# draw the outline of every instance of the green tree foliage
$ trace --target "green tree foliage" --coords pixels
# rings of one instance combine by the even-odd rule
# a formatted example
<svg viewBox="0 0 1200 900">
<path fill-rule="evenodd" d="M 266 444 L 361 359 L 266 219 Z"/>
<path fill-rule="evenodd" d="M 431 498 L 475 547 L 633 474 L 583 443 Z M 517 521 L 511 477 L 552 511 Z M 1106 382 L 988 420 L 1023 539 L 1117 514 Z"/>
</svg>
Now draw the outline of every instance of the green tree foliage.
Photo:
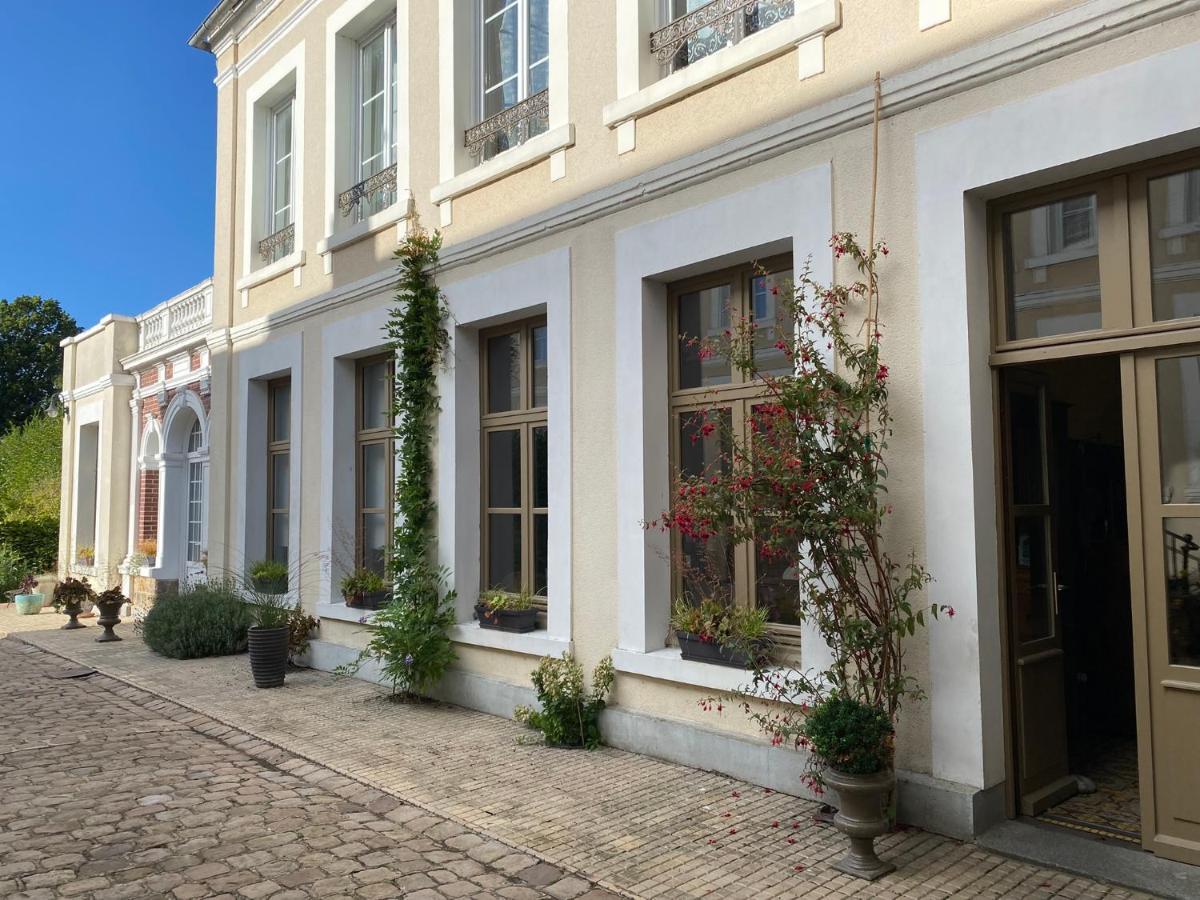
<svg viewBox="0 0 1200 900">
<path fill-rule="evenodd" d="M 12 300 L 0 299 L 0 433 L 28 421 L 43 409 L 61 382 L 62 357 L 60 341 L 77 333 L 79 329 L 74 319 L 63 310 L 58 301 L 38 296 L 19 296 Z"/>
<path fill-rule="evenodd" d="M 22 425 L 14 427 L 0 438 L 0 544 L 21 558 L 29 571 L 43 571 L 52 566 L 57 554 L 59 519 L 62 425 L 60 420 L 41 415 Z"/>
</svg>

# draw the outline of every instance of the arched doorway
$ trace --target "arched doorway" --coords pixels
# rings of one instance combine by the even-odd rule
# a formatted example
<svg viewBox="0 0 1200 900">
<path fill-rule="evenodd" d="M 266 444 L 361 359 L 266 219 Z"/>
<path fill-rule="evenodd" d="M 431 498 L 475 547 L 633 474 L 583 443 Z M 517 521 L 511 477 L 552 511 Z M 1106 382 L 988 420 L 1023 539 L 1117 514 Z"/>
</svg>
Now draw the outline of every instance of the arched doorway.
<svg viewBox="0 0 1200 900">
<path fill-rule="evenodd" d="M 179 581 L 181 585 L 205 580 L 207 575 L 207 498 L 209 454 L 207 421 L 202 403 L 197 396 L 187 391 L 173 400 L 164 419 L 163 451 L 160 464 L 160 506 L 158 529 L 158 569 L 163 579 Z"/>
</svg>

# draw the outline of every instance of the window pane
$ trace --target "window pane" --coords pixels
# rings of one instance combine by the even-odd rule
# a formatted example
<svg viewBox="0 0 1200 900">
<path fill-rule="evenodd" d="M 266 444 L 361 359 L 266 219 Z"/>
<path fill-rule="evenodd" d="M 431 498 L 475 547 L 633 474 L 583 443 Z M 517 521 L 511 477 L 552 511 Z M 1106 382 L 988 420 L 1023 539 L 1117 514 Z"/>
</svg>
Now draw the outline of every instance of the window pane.
<svg viewBox="0 0 1200 900">
<path fill-rule="evenodd" d="M 487 587 L 516 592 L 521 591 L 521 516 L 517 514 L 488 514 L 488 560 Z"/>
<path fill-rule="evenodd" d="M 387 113 L 386 98 L 386 83 L 389 76 L 386 63 L 387 51 L 387 32 L 380 32 L 376 37 L 362 46 L 360 54 L 360 148 L 359 157 L 361 165 L 360 177 L 365 178 L 385 168 L 385 121 Z"/>
<path fill-rule="evenodd" d="M 361 504 L 364 509 L 372 508 L 377 509 L 386 508 L 387 504 L 388 477 L 387 456 L 387 443 L 381 442 L 362 445 L 361 461 L 362 469 L 362 491 Z"/>
<path fill-rule="evenodd" d="M 679 472 L 685 476 L 699 476 L 727 469 L 731 420 L 731 409 L 722 409 L 718 419 L 707 419 L 703 412 L 687 412 L 679 415 Z M 710 433 L 706 435 L 704 431 L 711 425 Z"/>
<path fill-rule="evenodd" d="M 193 453 L 200 452 L 203 448 L 203 435 L 202 428 L 198 420 L 193 422 L 189 432 L 187 448 L 188 453 Z"/>
<path fill-rule="evenodd" d="M 546 426 L 532 427 L 533 479 L 533 500 L 532 505 L 535 509 L 548 507 L 548 430 Z"/>
<path fill-rule="evenodd" d="M 681 542 L 681 577 L 684 598 L 696 604 L 707 597 L 727 601 L 732 597 L 734 566 L 734 548 L 724 537 L 716 536 L 703 543 L 685 536 Z M 718 426 L 705 436 L 706 419 L 703 413 L 688 412 L 679 415 L 679 462 L 681 474 L 687 476 L 702 475 L 725 468 L 727 457 L 731 411 L 727 409 L 720 412 L 720 421 L 710 423 Z"/>
<path fill-rule="evenodd" d="M 531 329 L 532 377 L 532 407 L 537 408 L 543 408 L 548 406 L 548 368 L 547 327 L 543 325 Z"/>
<path fill-rule="evenodd" d="M 1162 495 L 1163 503 L 1200 503 L 1200 356 L 1186 356 L 1159 360 L 1156 367 Z"/>
<path fill-rule="evenodd" d="M 731 294 L 730 284 L 681 295 L 678 299 L 679 388 L 688 388 L 726 384 L 731 381 L 731 368 L 728 360 L 718 353 L 701 360 L 701 348 L 694 343 L 697 339 L 718 338 L 730 327 L 729 303 Z"/>
<path fill-rule="evenodd" d="M 1043 472 L 1043 453 L 1042 422 L 1039 398 L 1037 394 L 1013 391 L 1008 394 L 1009 406 L 1013 502 L 1017 504 L 1040 504 L 1046 502 Z"/>
<path fill-rule="evenodd" d="M 1168 660 L 1171 665 L 1200 666 L 1200 544 L 1195 539 L 1200 533 L 1200 518 L 1170 518 L 1163 520 L 1167 587 Z"/>
<path fill-rule="evenodd" d="M 548 89 L 548 78 L 549 64 L 547 59 L 530 67 L 529 74 L 529 85 L 528 94 L 531 96 L 544 90 Z M 539 122 L 536 127 L 531 127 L 531 136 L 545 130 L 545 122 Z"/>
<path fill-rule="evenodd" d="M 517 508 L 521 506 L 521 451 L 520 442 L 521 436 L 519 430 L 492 431 L 487 434 L 488 450 L 488 506 L 494 508 Z"/>
<path fill-rule="evenodd" d="M 290 437 L 290 382 L 284 382 L 271 386 L 271 393 L 272 419 L 270 440 L 274 442 L 288 441 Z"/>
<path fill-rule="evenodd" d="M 1049 637 L 1053 635 L 1052 610 L 1052 592 L 1054 588 L 1050 585 L 1046 517 L 1040 515 L 1016 516 L 1014 541 L 1015 555 L 1013 594 L 1015 603 L 1019 641 L 1023 643 Z"/>
<path fill-rule="evenodd" d="M 758 554 L 756 558 L 757 579 L 756 590 L 756 607 L 769 610 L 770 621 L 790 625 L 801 625 L 801 615 L 799 582 L 795 556 L 767 559 Z"/>
<path fill-rule="evenodd" d="M 786 353 L 776 347 L 777 341 L 784 340 L 790 345 L 794 337 L 794 322 L 787 319 L 787 313 L 784 303 L 788 298 L 784 292 L 790 292 L 793 275 L 791 270 L 756 276 L 751 282 L 752 311 L 756 328 L 754 341 L 756 366 L 761 374 L 779 377 L 793 374 L 794 366 Z"/>
<path fill-rule="evenodd" d="M 288 564 L 289 517 L 288 513 L 278 513 L 272 515 L 272 540 L 270 560 Z"/>
<path fill-rule="evenodd" d="M 518 9 L 516 3 L 504 11 L 485 22 L 483 39 L 484 87 L 486 91 L 517 75 L 519 55 Z"/>
<path fill-rule="evenodd" d="M 272 485 L 271 508 L 276 509 L 285 509 L 289 507 L 290 501 L 290 462 L 289 453 L 284 452 L 272 454 L 271 458 L 272 464 Z"/>
<path fill-rule="evenodd" d="M 530 64 L 535 64 L 549 56 L 548 18 L 548 0 L 528 0 L 528 42 L 527 58 Z M 535 93 L 542 88 L 532 88 L 532 77 L 530 93 Z"/>
<path fill-rule="evenodd" d="M 380 574 L 384 574 L 386 555 L 385 551 L 388 541 L 388 534 L 387 517 L 385 513 L 367 513 L 362 515 L 362 567 Z"/>
<path fill-rule="evenodd" d="M 391 406 L 389 364 L 385 361 L 378 361 L 363 367 L 361 372 L 362 382 L 362 407 L 360 413 L 360 428 L 364 430 L 387 427 L 390 423 L 390 410 Z"/>
<path fill-rule="evenodd" d="M 518 332 L 489 338 L 487 342 L 487 354 L 488 412 L 492 413 L 516 410 L 521 407 L 520 386 L 520 341 Z"/>
<path fill-rule="evenodd" d="M 1008 332 L 1009 339 L 1038 338 L 1101 328 L 1100 281 L 1096 217 L 1097 201 L 1095 194 L 1053 203 L 1009 215 L 1004 223 Z"/>
<path fill-rule="evenodd" d="M 533 582 L 532 589 L 535 594 L 542 596 L 547 596 L 548 540 L 548 514 L 534 514 L 533 519 L 534 561 Z"/>
<path fill-rule="evenodd" d="M 1165 320 L 1200 315 L 1200 168 L 1151 180 L 1148 189 L 1153 305 L 1154 320 Z"/>
<path fill-rule="evenodd" d="M 188 480 L 187 557 L 188 562 L 199 562 L 201 558 L 201 549 L 203 510 L 203 464 L 198 462 L 189 463 Z"/>
</svg>

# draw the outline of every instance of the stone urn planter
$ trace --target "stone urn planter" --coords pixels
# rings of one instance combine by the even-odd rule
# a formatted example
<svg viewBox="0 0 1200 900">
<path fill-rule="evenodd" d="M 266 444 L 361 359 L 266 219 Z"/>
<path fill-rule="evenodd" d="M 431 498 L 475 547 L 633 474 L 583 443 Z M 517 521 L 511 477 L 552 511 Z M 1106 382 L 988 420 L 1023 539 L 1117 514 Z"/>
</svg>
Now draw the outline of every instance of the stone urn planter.
<svg viewBox="0 0 1200 900">
<path fill-rule="evenodd" d="M 834 818 L 834 826 L 849 838 L 850 848 L 848 854 L 841 860 L 833 864 L 833 868 L 846 874 L 872 881 L 895 870 L 895 865 L 879 859 L 874 850 L 875 838 L 886 833 L 890 826 L 885 806 L 895 785 L 895 776 L 893 770 L 867 775 L 853 775 L 827 768 L 823 776 L 824 784 L 836 792 L 840 807 Z"/>
<path fill-rule="evenodd" d="M 96 638 L 96 642 L 110 642 L 123 640 L 114 631 L 114 627 L 121 623 L 120 614 L 121 608 L 128 602 L 126 597 L 117 588 L 99 594 L 94 604 L 99 612 L 97 622 L 103 629 L 103 633 Z"/>
<path fill-rule="evenodd" d="M 251 626 L 248 630 L 248 641 L 251 670 L 255 685 L 259 688 L 272 688 L 284 685 L 288 660 L 288 638 L 289 630 L 286 625 L 281 627 L 271 627 Z"/>
<path fill-rule="evenodd" d="M 15 594 L 15 602 L 16 610 L 19 615 L 34 615 L 39 614 L 44 607 L 45 603 L 45 598 L 44 594 L 38 593 Z"/>
</svg>

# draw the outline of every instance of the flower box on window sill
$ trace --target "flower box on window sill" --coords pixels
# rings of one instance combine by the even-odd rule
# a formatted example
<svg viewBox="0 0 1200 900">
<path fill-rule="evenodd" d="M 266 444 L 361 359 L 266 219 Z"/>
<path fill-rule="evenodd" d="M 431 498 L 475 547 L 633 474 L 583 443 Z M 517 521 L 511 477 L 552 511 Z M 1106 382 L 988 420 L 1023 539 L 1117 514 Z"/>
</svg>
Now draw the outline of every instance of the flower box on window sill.
<svg viewBox="0 0 1200 900">
<path fill-rule="evenodd" d="M 345 597 L 346 605 L 350 608 L 377 611 L 387 606 L 391 599 L 391 591 L 379 591 L 375 592 L 351 594 Z"/>
<path fill-rule="evenodd" d="M 532 632 L 537 629 L 537 618 L 539 610 L 534 608 L 515 610 L 494 610 L 484 604 L 480 603 L 475 605 L 475 616 L 479 623 L 481 628 L 522 634 Z"/>
<path fill-rule="evenodd" d="M 675 631 L 683 660 L 706 663 L 740 669 L 751 669 L 755 662 L 743 648 L 727 646 L 684 631 Z"/>
</svg>

